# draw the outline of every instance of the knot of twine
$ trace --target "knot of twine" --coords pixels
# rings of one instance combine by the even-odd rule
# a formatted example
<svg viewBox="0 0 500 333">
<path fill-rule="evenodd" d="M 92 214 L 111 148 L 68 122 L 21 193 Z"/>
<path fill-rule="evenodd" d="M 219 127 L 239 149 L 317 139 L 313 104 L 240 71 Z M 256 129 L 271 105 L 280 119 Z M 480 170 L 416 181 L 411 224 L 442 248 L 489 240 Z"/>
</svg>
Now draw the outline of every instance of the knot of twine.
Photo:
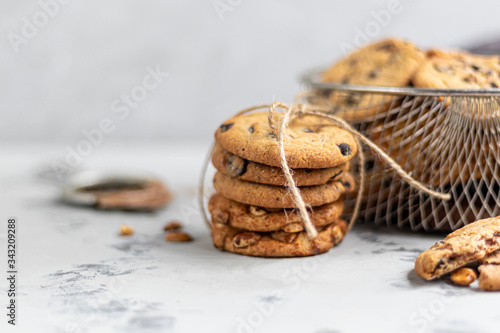
<svg viewBox="0 0 500 333">
<path fill-rule="evenodd" d="M 365 176 L 364 163 L 365 158 L 363 150 L 360 144 L 360 140 L 375 151 L 379 156 L 383 160 L 404 180 L 412 187 L 433 197 L 444 200 L 451 200 L 451 195 L 447 193 L 441 193 L 428 188 L 428 187 L 412 177 L 393 159 L 381 148 L 368 138 L 353 128 L 344 120 L 328 113 L 330 110 L 324 107 L 307 104 L 299 103 L 289 105 L 281 102 L 275 102 L 271 104 L 260 105 L 240 111 L 237 115 L 240 115 L 260 109 L 268 108 L 268 123 L 271 130 L 278 139 L 278 147 L 280 154 L 281 167 L 286 179 L 286 185 L 293 197 L 300 215 L 303 221 L 304 227 L 310 239 L 316 238 L 318 234 L 307 210 L 307 206 L 300 193 L 300 190 L 292 176 L 292 171 L 289 167 L 286 159 L 285 144 L 285 136 L 287 128 L 291 121 L 296 118 L 307 115 L 315 116 L 321 118 L 326 119 L 338 127 L 343 129 L 353 135 L 358 146 L 360 183 L 355 206 L 347 230 L 348 232 L 353 226 L 358 214 L 364 189 L 364 180 Z M 204 166 L 203 172 L 200 184 L 200 203 L 205 218 L 205 222 L 211 227 L 210 223 L 206 217 L 202 202 L 204 181 L 204 175 L 208 166 L 208 161 L 215 145 L 213 144 Z M 283 109 L 284 112 L 277 125 L 274 116 L 277 109 Z"/>
</svg>

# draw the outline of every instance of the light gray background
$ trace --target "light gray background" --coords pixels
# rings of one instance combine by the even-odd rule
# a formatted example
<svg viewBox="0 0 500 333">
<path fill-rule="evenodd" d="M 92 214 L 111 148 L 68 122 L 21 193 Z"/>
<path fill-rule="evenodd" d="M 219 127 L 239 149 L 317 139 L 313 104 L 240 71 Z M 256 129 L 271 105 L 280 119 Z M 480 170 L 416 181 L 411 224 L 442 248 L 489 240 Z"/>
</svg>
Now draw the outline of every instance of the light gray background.
<svg viewBox="0 0 500 333">
<path fill-rule="evenodd" d="M 103 117 L 113 118 L 117 128 L 106 141 L 164 139 L 209 139 L 217 125 L 237 110 L 251 105 L 270 102 L 274 99 L 290 102 L 299 90 L 298 77 L 306 69 L 330 63 L 342 54 L 340 47 L 342 42 L 352 44 L 357 28 L 364 30 L 369 22 L 374 20 L 371 12 L 387 8 L 388 1 L 297 1 L 249 1 L 235 0 L 209 1 L 165 1 L 99 0 L 73 1 L 59 7 L 59 11 L 28 43 L 19 47 L 20 51 L 16 54 L 8 39 L 9 32 L 20 34 L 25 16 L 29 21 L 41 8 L 37 1 L 9 1 L 0 2 L 1 33 L 0 44 L 0 140 L 57 140 L 61 147 L 84 139 L 81 131 L 96 128 Z M 401 0 L 402 12 L 391 17 L 390 21 L 373 39 L 396 36 L 412 40 L 422 47 L 434 46 L 453 47 L 476 44 L 495 36 L 500 29 L 499 11 L 500 3 L 492 1 L 419 1 Z M 141 83 L 148 66 L 154 68 L 158 65 L 171 75 L 122 121 L 111 110 L 111 102 Z M 222 20 L 213 6 L 218 3 L 228 3 L 233 10 L 224 12 Z"/>
</svg>

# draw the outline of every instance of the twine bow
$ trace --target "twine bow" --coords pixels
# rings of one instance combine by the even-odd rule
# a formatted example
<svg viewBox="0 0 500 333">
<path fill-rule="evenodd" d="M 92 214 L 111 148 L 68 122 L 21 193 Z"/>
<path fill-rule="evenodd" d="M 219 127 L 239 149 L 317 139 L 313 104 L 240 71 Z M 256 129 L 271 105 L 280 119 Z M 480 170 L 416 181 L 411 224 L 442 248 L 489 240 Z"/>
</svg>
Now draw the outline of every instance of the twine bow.
<svg viewBox="0 0 500 333">
<path fill-rule="evenodd" d="M 315 116 L 321 118 L 326 119 L 338 127 L 343 129 L 353 135 L 359 148 L 358 152 L 359 156 L 359 166 L 360 184 L 353 213 L 349 222 L 347 232 L 351 229 L 355 221 L 358 214 L 364 189 L 364 181 L 365 175 L 364 164 L 365 156 L 360 144 L 360 140 L 372 149 L 404 180 L 412 187 L 433 197 L 444 200 L 451 200 L 451 195 L 447 193 L 441 193 L 428 188 L 428 187 L 412 177 L 395 161 L 381 148 L 372 141 L 349 125 L 346 121 L 333 115 L 326 113 L 330 110 L 324 107 L 300 103 L 290 104 L 290 105 L 280 102 L 275 102 L 271 104 L 260 105 L 242 110 L 237 115 L 245 114 L 256 110 L 268 108 L 268 123 L 271 130 L 278 139 L 278 145 L 280 156 L 281 167 L 286 179 L 288 188 L 293 197 L 303 221 L 304 227 L 310 239 L 316 238 L 318 234 L 307 210 L 307 206 L 300 193 L 300 189 L 296 184 L 291 171 L 286 160 L 285 143 L 285 136 L 287 128 L 291 121 L 296 118 L 307 115 Z M 206 224 L 211 228 L 211 225 L 206 215 L 203 204 L 203 197 L 205 173 L 212 153 L 216 143 L 214 143 L 204 164 L 200 181 L 200 204 Z M 274 115 L 277 109 L 283 109 L 284 113 L 276 125 Z"/>
</svg>

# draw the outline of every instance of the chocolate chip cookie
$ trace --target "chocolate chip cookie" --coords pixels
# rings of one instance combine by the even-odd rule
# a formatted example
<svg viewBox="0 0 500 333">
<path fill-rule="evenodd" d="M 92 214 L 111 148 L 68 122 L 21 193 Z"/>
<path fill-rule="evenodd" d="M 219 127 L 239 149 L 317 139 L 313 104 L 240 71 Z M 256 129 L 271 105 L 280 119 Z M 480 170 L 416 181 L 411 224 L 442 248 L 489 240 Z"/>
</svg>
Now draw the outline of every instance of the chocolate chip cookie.
<svg viewBox="0 0 500 333">
<path fill-rule="evenodd" d="M 480 260 L 480 265 L 478 269 L 480 273 L 479 278 L 479 286 L 482 290 L 493 291 L 500 291 L 500 250 L 498 250 L 492 253 L 491 253 Z"/>
<path fill-rule="evenodd" d="M 305 116 L 293 120 L 286 131 L 284 147 L 289 168 L 296 169 L 302 168 L 311 169 L 332 168 L 346 163 L 357 153 L 357 146 L 354 137 L 349 133 L 335 126 L 327 120 L 312 116 Z M 281 167 L 278 140 L 268 124 L 268 112 L 257 112 L 251 114 L 237 116 L 228 120 L 222 124 L 215 134 L 216 141 L 226 150 L 244 159 L 274 167 Z M 277 121 L 283 114 L 278 112 L 274 117 Z"/>
<path fill-rule="evenodd" d="M 355 85 L 401 87 L 408 86 L 413 75 L 424 58 L 424 54 L 412 43 L 394 39 L 387 39 L 382 41 L 372 44 L 354 52 L 336 63 L 323 73 L 321 80 L 327 82 Z M 337 115 L 349 121 L 366 120 L 380 112 L 387 110 L 394 96 L 384 94 L 348 93 L 340 91 L 331 92 L 329 99 Z"/>
<path fill-rule="evenodd" d="M 218 223 L 227 224 L 235 228 L 243 229 L 253 231 L 265 232 L 282 230 L 286 232 L 298 232 L 303 230 L 302 223 L 302 219 L 298 211 L 291 209 L 274 209 L 268 210 L 262 207 L 247 205 L 226 198 L 217 192 L 209 199 L 209 209 L 214 223 Z M 324 226 L 330 224 L 339 219 L 343 211 L 344 205 L 342 199 L 337 201 L 317 207 L 312 207 L 309 213 L 313 224 L 318 227 Z"/>
<path fill-rule="evenodd" d="M 416 260 L 415 265 L 415 270 L 418 275 L 426 280 L 430 280 L 441 276 L 465 265 L 473 261 L 481 259 L 500 248 L 500 217 L 495 217 L 478 221 L 467 225 L 449 234 L 444 240 L 437 243 L 429 249 L 420 254 Z"/>
<path fill-rule="evenodd" d="M 217 223 L 213 223 L 212 235 L 214 246 L 222 250 L 251 256 L 266 257 L 299 257 L 315 255 L 326 252 L 334 246 L 340 243 L 344 237 L 347 229 L 346 221 L 338 220 L 336 222 L 320 228 L 318 231 L 318 236 L 314 240 L 310 240 L 305 231 L 294 233 L 289 233 L 282 231 L 268 233 L 252 232 L 234 228 L 226 224 Z"/>
<path fill-rule="evenodd" d="M 229 152 L 224 149 L 219 145 L 217 145 L 212 155 L 212 162 L 216 169 L 222 173 L 236 179 L 264 184 L 282 186 L 286 186 L 286 179 L 281 168 L 269 166 L 244 159 Z M 332 168 L 314 169 L 296 169 L 292 170 L 292 174 L 297 186 L 307 186 L 324 184 L 331 180 L 338 180 L 349 167 L 349 162 Z"/>
<path fill-rule="evenodd" d="M 267 185 L 243 181 L 232 178 L 217 171 L 214 177 L 213 183 L 216 190 L 225 197 L 241 203 L 267 208 L 296 208 L 296 204 L 292 195 L 287 187 Z M 320 206 L 338 200 L 342 193 L 353 191 L 355 187 L 355 183 L 353 177 L 348 173 L 344 173 L 343 177 L 336 181 L 330 181 L 326 184 L 313 186 L 300 187 L 300 193 L 306 204 L 313 207 Z"/>
<path fill-rule="evenodd" d="M 414 75 L 412 81 L 415 87 L 432 88 L 449 88 L 468 89 L 491 88 L 500 88 L 500 57 L 496 56 L 483 56 L 471 54 L 464 51 L 456 52 L 449 52 L 437 50 L 429 50 L 426 54 L 426 58 Z"/>
</svg>

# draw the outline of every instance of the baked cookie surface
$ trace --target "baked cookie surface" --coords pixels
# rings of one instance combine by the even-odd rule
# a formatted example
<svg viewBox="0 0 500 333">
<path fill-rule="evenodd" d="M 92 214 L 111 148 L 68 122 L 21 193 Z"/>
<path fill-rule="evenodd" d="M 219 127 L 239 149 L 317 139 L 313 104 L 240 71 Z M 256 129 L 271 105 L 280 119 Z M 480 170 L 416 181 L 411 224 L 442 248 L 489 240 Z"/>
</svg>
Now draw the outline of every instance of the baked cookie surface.
<svg viewBox="0 0 500 333">
<path fill-rule="evenodd" d="M 283 230 L 287 232 L 297 232 L 303 230 L 302 223 L 302 219 L 298 211 L 290 209 L 286 210 L 282 209 L 269 211 L 261 207 L 246 205 L 226 198 L 220 194 L 216 193 L 210 199 L 208 205 L 214 223 L 228 224 L 231 227 L 253 231 L 265 232 Z M 339 219 L 343 211 L 344 205 L 342 200 L 337 201 L 321 206 L 312 208 L 310 212 L 311 221 L 315 226 L 320 227 L 334 222 Z"/>
<path fill-rule="evenodd" d="M 419 68 L 416 72 L 412 80 L 415 87 L 444 89 L 448 88 L 467 89 L 496 88 L 500 88 L 500 57 L 496 56 L 484 56 L 471 54 L 464 51 L 458 52 L 449 52 L 437 50 L 429 50 L 426 54 L 426 58 Z"/>
<path fill-rule="evenodd" d="M 212 235 L 214 246 L 222 250 L 251 256 L 266 257 L 299 257 L 315 255 L 326 252 L 334 246 L 340 243 L 346 234 L 347 226 L 345 221 L 339 220 L 334 223 L 325 226 L 318 230 L 318 236 L 314 240 L 310 240 L 305 231 L 294 233 L 279 232 L 265 233 L 252 232 L 234 228 L 226 224 L 217 223 L 213 223 L 212 231 Z"/>
<path fill-rule="evenodd" d="M 335 126 L 327 120 L 312 116 L 305 116 L 293 120 L 289 125 L 286 133 L 284 147 L 288 164 L 291 169 L 307 168 L 314 169 L 335 167 L 346 163 L 357 153 L 357 146 L 354 137 L 349 133 Z M 268 112 L 257 112 L 252 114 L 236 116 L 224 122 L 215 133 L 215 139 L 224 149 L 244 159 L 275 167 L 281 167 L 278 140 L 268 124 Z M 275 116 L 277 127 L 282 113 L 276 113 Z"/>
<path fill-rule="evenodd" d="M 411 78 L 424 58 L 424 54 L 412 43 L 394 39 L 386 39 L 359 49 L 336 63 L 323 73 L 321 80 L 325 82 L 371 86 L 402 87 L 409 86 Z M 372 117 L 375 113 L 387 110 L 394 96 L 381 94 L 357 93 L 347 93 L 339 91 L 335 91 L 328 97 L 338 116 L 350 121 L 356 121 Z"/>
<path fill-rule="evenodd" d="M 403 87 L 408 85 L 413 74 L 424 58 L 424 54 L 412 43 L 394 39 L 386 39 L 362 48 L 352 53 L 335 64 L 323 73 L 322 78 L 323 82 L 329 82 L 359 85 Z"/>
<path fill-rule="evenodd" d="M 478 269 L 480 273 L 479 278 L 479 285 L 480 289 L 490 291 L 500 291 L 500 249 L 494 252 L 489 254 L 480 260 L 480 265 Z"/>
<path fill-rule="evenodd" d="M 425 279 L 430 280 L 441 276 L 465 265 L 470 262 L 481 259 L 487 255 L 499 249 L 500 249 L 500 217 L 495 217 L 478 221 L 467 225 L 451 233 L 443 240 L 437 243 L 428 250 L 425 251 L 418 256 L 415 263 L 415 270 L 418 275 Z"/>
<path fill-rule="evenodd" d="M 217 144 L 212 156 L 212 162 L 216 169 L 222 173 L 236 179 L 264 184 L 282 186 L 286 186 L 286 179 L 280 167 L 273 167 L 258 163 L 246 160 L 227 151 Z M 324 184 L 329 181 L 339 179 L 345 171 L 349 170 L 349 162 L 335 167 L 319 169 L 294 169 L 292 174 L 297 186 L 307 186 Z"/>
<path fill-rule="evenodd" d="M 260 184 L 238 180 L 230 177 L 217 171 L 213 179 L 214 189 L 225 197 L 241 203 L 266 208 L 295 208 L 296 204 L 291 193 L 286 187 Z M 302 197 L 306 204 L 313 207 L 319 206 L 336 201 L 340 198 L 341 194 L 354 190 L 355 186 L 355 182 L 352 176 L 348 173 L 344 173 L 341 179 L 334 181 L 330 181 L 325 184 L 298 188 Z"/>
</svg>

